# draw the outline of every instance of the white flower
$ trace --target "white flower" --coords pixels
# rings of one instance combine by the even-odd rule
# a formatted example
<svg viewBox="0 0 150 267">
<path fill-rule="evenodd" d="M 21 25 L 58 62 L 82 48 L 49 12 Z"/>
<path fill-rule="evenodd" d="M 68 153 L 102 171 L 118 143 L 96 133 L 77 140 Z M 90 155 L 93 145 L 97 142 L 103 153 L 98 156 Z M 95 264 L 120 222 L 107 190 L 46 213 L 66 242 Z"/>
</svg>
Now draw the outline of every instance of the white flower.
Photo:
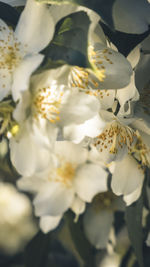
<svg viewBox="0 0 150 267">
<path fill-rule="evenodd" d="M 132 118 L 132 117 L 134 113 L 134 106 L 136 102 L 139 98 L 139 94 L 137 89 L 135 86 L 134 77 L 134 73 L 132 74 L 130 84 L 129 85 L 121 89 L 111 90 L 103 90 L 99 89 L 95 90 L 87 90 L 85 89 L 82 91 L 91 96 L 94 96 L 99 100 L 101 109 L 99 111 L 99 116 L 98 114 L 94 117 L 91 119 L 86 121 L 82 124 L 78 125 L 73 124 L 66 127 L 64 127 L 64 137 L 77 143 L 81 142 L 84 137 L 95 137 L 101 134 L 102 133 L 107 122 L 116 118 L 109 114 L 113 114 L 103 111 L 110 109 L 115 113 L 118 103 L 120 106 L 117 116 L 119 120 L 120 117 L 121 123 L 123 117 L 129 118 L 129 120 L 124 120 L 125 124 L 130 124 L 133 119 Z"/>
<path fill-rule="evenodd" d="M 144 121 L 140 119 L 135 117 L 127 119 L 128 118 L 115 117 L 112 114 L 105 111 L 103 114 L 107 115 L 107 120 L 109 121 L 112 115 L 112 121 L 107 124 L 103 131 L 100 135 L 93 139 L 94 146 L 90 152 L 90 159 L 96 162 L 103 161 L 109 167 L 108 163 L 113 162 L 115 167 L 115 168 L 112 172 L 112 180 L 111 185 L 113 192 L 117 195 L 122 195 L 127 205 L 129 205 L 138 199 L 141 193 L 142 187 L 143 186 L 145 167 L 150 167 L 150 143 L 149 138 L 150 130 L 147 126 Z"/>
<path fill-rule="evenodd" d="M 84 211 L 86 202 L 91 202 L 93 197 L 99 192 L 103 192 L 107 190 L 107 173 L 100 165 L 91 163 L 86 163 L 87 157 L 87 151 L 80 146 L 66 141 L 62 141 L 56 142 L 54 153 L 56 153 L 52 156 L 48 167 L 41 172 L 35 172 L 32 176 L 26 177 L 21 178 L 18 182 L 18 187 L 24 190 L 30 191 L 36 194 L 34 201 L 35 210 L 35 214 L 41 217 L 41 222 L 42 228 L 45 232 L 50 230 L 58 224 L 64 212 L 71 208 L 78 215 Z"/>
<path fill-rule="evenodd" d="M 77 124 L 81 123 L 97 114 L 100 107 L 98 101 L 94 96 L 92 97 L 81 92 L 76 88 L 70 88 L 63 83 L 63 75 L 61 75 L 65 66 L 52 70 L 47 71 L 41 74 L 34 76 L 32 80 L 31 88 L 33 96 L 33 110 L 34 116 L 40 117 L 46 119 L 52 123 L 57 124 L 63 125 L 67 125 L 71 123 L 77 123 Z"/>
<path fill-rule="evenodd" d="M 53 143 L 57 138 L 57 133 L 59 134 L 58 130 L 72 123 L 79 124 L 90 118 L 95 116 L 98 112 L 100 107 L 98 100 L 93 96 L 86 95 L 75 88 L 71 89 L 62 84 L 58 83 L 62 81 L 57 80 L 57 76 L 60 76 L 62 68 L 51 70 L 34 76 L 31 80 L 31 90 L 24 93 L 14 112 L 14 117 L 20 126 L 19 132 L 10 140 L 11 160 L 16 169 L 23 175 L 31 174 L 31 170 L 34 172 L 37 163 L 37 168 L 39 168 L 40 164 L 35 162 L 31 155 L 35 154 L 41 148 L 41 158 L 45 156 L 45 165 L 49 160 L 48 152 L 52 151 Z M 30 146 L 26 147 L 27 142 L 31 144 Z"/>
<path fill-rule="evenodd" d="M 2 183 L 1 181 L 0 186 L 0 208 L 1 212 L 0 221 L 0 233 L 1 231 L 0 240 L 0 248 L 7 253 L 13 254 L 24 248 L 24 247 L 28 241 L 32 238 L 36 231 L 37 230 L 35 225 L 32 220 L 32 209 L 30 203 L 28 199 L 25 195 L 18 192 L 14 186 L 8 183 Z"/>
<path fill-rule="evenodd" d="M 130 127 L 126 125 L 121 123 L 118 119 L 114 117 L 111 122 L 107 123 L 103 131 L 98 136 L 93 139 L 93 146 L 98 150 L 99 154 L 99 158 L 105 162 L 105 163 L 109 163 L 114 160 L 122 160 L 122 159 L 126 154 L 131 152 L 132 148 L 136 142 L 137 138 L 135 130 Z"/>
<path fill-rule="evenodd" d="M 42 61 L 44 56 L 38 53 L 47 46 L 49 42 L 52 38 L 54 31 L 54 24 L 53 20 L 48 11 L 46 5 L 40 5 L 33 0 L 29 0 L 26 5 L 24 10 L 21 15 L 15 31 L 15 32 L 9 27 L 0 19 L 0 76 L 0 101 L 10 93 L 12 93 L 14 101 L 19 100 L 21 91 L 28 90 L 29 80 L 30 76 L 33 72 L 40 64 Z"/>
</svg>

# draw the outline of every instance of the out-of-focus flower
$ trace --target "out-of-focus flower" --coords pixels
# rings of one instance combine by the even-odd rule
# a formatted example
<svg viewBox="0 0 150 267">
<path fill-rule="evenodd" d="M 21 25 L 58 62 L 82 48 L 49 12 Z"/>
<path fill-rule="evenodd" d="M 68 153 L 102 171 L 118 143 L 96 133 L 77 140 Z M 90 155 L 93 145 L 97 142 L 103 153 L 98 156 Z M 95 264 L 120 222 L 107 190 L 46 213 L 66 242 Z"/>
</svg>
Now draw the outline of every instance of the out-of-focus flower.
<svg viewBox="0 0 150 267">
<path fill-rule="evenodd" d="M 27 90 L 28 88 L 30 76 L 33 72 L 40 64 L 42 61 L 44 56 L 38 53 L 46 47 L 53 36 L 54 30 L 54 22 L 47 9 L 47 6 L 38 4 L 33 0 L 29 0 L 26 5 L 24 10 L 21 15 L 18 23 L 16 27 L 15 32 L 13 32 L 12 28 L 7 26 L 1 19 L 0 22 L 0 78 L 0 101 L 10 93 L 12 93 L 14 101 L 19 100 L 21 92 Z"/>
<path fill-rule="evenodd" d="M 124 206 L 123 203 L 120 198 L 116 197 L 112 192 L 104 192 L 106 193 L 101 193 L 96 196 L 95 197 L 85 212 L 83 219 L 85 233 L 88 239 L 92 244 L 94 246 L 98 249 L 100 249 L 107 248 L 109 239 L 111 235 L 111 230 L 113 226 L 114 218 L 114 212 L 118 210 L 124 210 Z"/>
<path fill-rule="evenodd" d="M 36 232 L 36 230 L 37 230 L 32 218 L 32 210 L 30 202 L 28 198 L 23 194 L 18 192 L 15 187 L 11 184 L 5 183 L 0 182 L 0 209 L 1 213 L 0 220 L 0 249 L 6 253 L 10 254 L 15 253 L 21 250 L 33 236 Z"/>
<path fill-rule="evenodd" d="M 112 10 L 112 15 L 114 23 L 116 30 L 128 33 L 139 34 L 140 34 L 148 30 L 148 26 L 150 23 L 150 15 L 149 17 L 150 9 L 150 5 L 147 0 L 125 0 L 127 1 L 121 0 L 116 0 L 113 5 Z"/>
<path fill-rule="evenodd" d="M 30 176 L 21 178 L 18 182 L 19 188 L 25 190 L 33 192 L 36 195 L 33 203 L 35 207 L 35 214 L 41 217 L 41 227 L 44 232 L 48 232 L 57 226 L 64 212 L 71 208 L 77 216 L 84 211 L 86 202 L 91 202 L 93 197 L 99 192 L 103 192 L 107 190 L 107 173 L 104 169 L 100 164 L 94 164 L 87 161 L 88 152 L 80 146 L 67 141 L 60 141 L 55 144 L 54 154 L 51 157 L 48 167 L 41 172 L 37 172 Z"/>
</svg>

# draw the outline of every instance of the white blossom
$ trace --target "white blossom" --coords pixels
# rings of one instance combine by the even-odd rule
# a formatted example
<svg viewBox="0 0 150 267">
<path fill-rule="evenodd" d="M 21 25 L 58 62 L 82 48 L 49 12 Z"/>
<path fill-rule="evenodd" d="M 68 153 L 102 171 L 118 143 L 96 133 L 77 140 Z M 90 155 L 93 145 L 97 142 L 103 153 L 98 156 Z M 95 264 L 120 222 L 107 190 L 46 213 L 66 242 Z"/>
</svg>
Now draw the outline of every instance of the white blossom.
<svg viewBox="0 0 150 267">
<path fill-rule="evenodd" d="M 18 187 L 24 190 L 33 192 L 35 195 L 34 201 L 33 203 L 35 207 L 35 214 L 41 218 L 41 222 L 42 228 L 45 232 L 54 228 L 59 222 L 64 212 L 71 208 L 78 215 L 84 211 L 86 202 L 91 202 L 94 196 L 99 192 L 103 192 L 107 190 L 107 173 L 101 165 L 86 162 L 88 155 L 87 151 L 80 146 L 67 141 L 58 141 L 55 145 L 54 155 L 52 155 L 47 168 L 40 172 L 36 172 L 31 176 L 26 177 L 22 177 L 18 182 Z"/>
<path fill-rule="evenodd" d="M 7 26 L 6 23 L 0 20 L 0 70 L 0 101 L 9 94 L 12 93 L 14 101 L 19 100 L 21 91 L 24 91 L 28 89 L 30 76 L 34 71 L 41 63 L 44 56 L 38 53 L 47 46 L 49 42 L 52 38 L 54 31 L 54 24 L 53 20 L 48 11 L 46 5 L 41 5 L 37 4 L 34 0 L 29 0 L 26 5 L 24 10 L 21 15 L 18 23 L 16 27 L 15 32 L 13 32 L 12 28 Z"/>
</svg>

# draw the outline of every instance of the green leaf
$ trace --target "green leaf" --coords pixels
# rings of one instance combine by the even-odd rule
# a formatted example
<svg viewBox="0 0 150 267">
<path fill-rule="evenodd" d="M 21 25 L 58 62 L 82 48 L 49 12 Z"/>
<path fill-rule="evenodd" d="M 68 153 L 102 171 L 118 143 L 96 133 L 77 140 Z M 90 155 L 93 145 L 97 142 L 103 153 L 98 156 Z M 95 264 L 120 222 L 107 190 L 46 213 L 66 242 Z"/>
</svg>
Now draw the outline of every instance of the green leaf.
<svg viewBox="0 0 150 267">
<path fill-rule="evenodd" d="M 131 243 L 134 249 L 135 254 L 139 263 L 140 267 L 144 267 L 143 258 L 143 241 L 142 222 L 142 214 L 143 204 L 143 200 L 142 196 L 141 196 L 138 201 L 137 201 L 130 206 L 126 207 L 125 216 L 128 232 Z"/>
<path fill-rule="evenodd" d="M 47 262 L 48 258 L 49 247 L 50 243 L 50 235 L 48 234 L 46 235 L 41 232 L 41 231 L 37 233 L 37 234 L 30 242 L 27 246 L 25 253 L 25 261 L 26 267 L 46 267 Z"/>
<path fill-rule="evenodd" d="M 104 21 L 106 21 L 108 25 L 112 28 L 113 28 L 114 24 L 113 26 L 112 9 L 113 5 L 115 1 L 116 0 L 36 0 L 37 2 L 44 3 L 59 5 L 64 4 L 69 4 L 80 5 L 91 9 L 96 12 L 102 17 Z"/>
<path fill-rule="evenodd" d="M 46 55 L 46 60 L 50 59 L 49 58 L 53 61 L 63 61 L 71 65 L 77 65 L 83 67 L 87 66 L 88 62 L 87 50 L 88 40 L 88 33 L 90 22 L 88 15 L 84 12 L 79 12 L 71 15 L 63 19 L 58 23 L 56 27 L 56 31 L 53 39 L 49 46 L 42 52 Z"/>
</svg>

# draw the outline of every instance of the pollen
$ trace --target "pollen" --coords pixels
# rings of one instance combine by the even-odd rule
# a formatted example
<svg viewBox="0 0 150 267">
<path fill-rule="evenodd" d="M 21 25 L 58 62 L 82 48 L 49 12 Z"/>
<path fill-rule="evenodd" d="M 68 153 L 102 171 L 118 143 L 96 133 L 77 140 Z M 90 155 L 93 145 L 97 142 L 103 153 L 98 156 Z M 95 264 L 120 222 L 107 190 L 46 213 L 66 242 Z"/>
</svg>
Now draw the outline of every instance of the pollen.
<svg viewBox="0 0 150 267">
<path fill-rule="evenodd" d="M 59 167 L 57 168 L 56 173 L 56 177 L 55 181 L 61 182 L 62 183 L 66 185 L 66 186 L 70 186 L 74 177 L 75 173 L 75 169 L 71 163 L 70 162 L 66 162 L 64 163 Z"/>
<path fill-rule="evenodd" d="M 56 90 L 56 86 L 46 86 L 48 87 L 40 88 L 38 89 L 33 99 L 33 110 L 35 118 L 42 117 L 40 118 L 48 119 L 51 123 L 55 123 L 60 120 L 60 110 L 62 101 L 64 94 L 63 87 L 60 87 L 60 88 Z"/>
<path fill-rule="evenodd" d="M 120 149 L 127 148 L 129 153 L 130 152 L 132 151 L 133 144 L 134 145 L 137 138 L 136 132 L 131 128 L 128 126 L 123 125 L 119 122 L 115 120 L 107 125 L 102 133 L 94 139 L 93 144 L 97 149 L 99 152 L 106 150 L 110 153 L 113 154 L 117 154 Z"/>
<path fill-rule="evenodd" d="M 91 44 L 88 49 L 89 59 L 95 71 L 95 73 L 101 82 L 105 82 L 104 81 L 106 77 L 106 71 L 107 65 L 112 65 L 113 63 L 112 59 L 111 58 L 112 52 L 108 49 L 95 49 Z"/>
<path fill-rule="evenodd" d="M 84 90 L 93 89 L 97 89 L 99 85 L 99 81 L 94 74 L 93 74 L 87 69 L 76 66 L 74 67 L 72 67 L 71 70 L 68 80 L 70 88 L 71 87 L 77 87 Z"/>
<path fill-rule="evenodd" d="M 97 97 L 99 100 L 105 97 L 111 96 L 110 95 L 110 93 L 108 93 L 108 90 L 98 89 L 96 90 L 88 90 L 87 89 L 86 94 Z"/>
<path fill-rule="evenodd" d="M 25 49 L 24 47 L 15 36 L 13 31 L 10 26 L 9 28 L 8 28 L 0 26 L 1 37 L 0 42 L 0 71 L 2 72 L 6 71 L 9 75 L 13 73 L 14 69 L 18 66 L 21 60 L 25 53 Z M 3 83 L 2 87 L 5 88 L 6 87 L 6 83 L 7 75 L 4 74 L 0 77 L 3 82 Z"/>
</svg>

